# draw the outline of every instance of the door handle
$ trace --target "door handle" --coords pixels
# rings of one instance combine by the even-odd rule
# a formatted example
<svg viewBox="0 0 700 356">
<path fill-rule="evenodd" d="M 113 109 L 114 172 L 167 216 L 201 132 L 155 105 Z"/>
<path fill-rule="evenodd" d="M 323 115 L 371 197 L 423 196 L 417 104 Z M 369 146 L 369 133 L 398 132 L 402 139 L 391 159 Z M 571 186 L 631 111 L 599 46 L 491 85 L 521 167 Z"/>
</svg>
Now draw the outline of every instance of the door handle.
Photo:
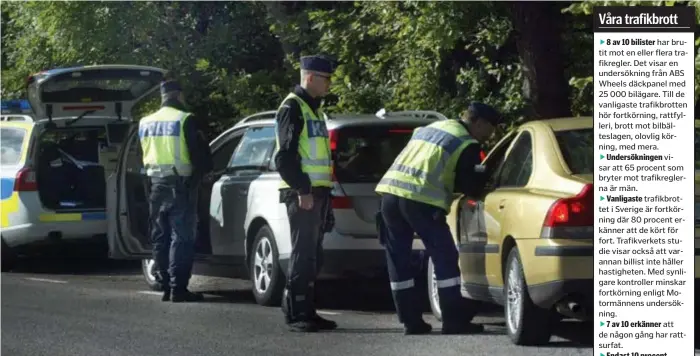
<svg viewBox="0 0 700 356">
<path fill-rule="evenodd" d="M 503 210 L 505 207 L 506 200 L 504 199 L 499 202 L 499 206 L 498 208 L 499 210 Z"/>
</svg>

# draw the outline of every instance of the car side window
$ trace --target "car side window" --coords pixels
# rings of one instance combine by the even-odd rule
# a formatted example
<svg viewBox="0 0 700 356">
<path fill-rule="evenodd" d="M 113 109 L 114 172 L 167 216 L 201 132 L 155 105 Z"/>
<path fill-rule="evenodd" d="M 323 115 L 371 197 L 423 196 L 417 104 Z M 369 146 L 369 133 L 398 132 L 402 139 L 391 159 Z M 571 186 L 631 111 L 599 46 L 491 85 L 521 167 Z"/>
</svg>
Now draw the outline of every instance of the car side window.
<svg viewBox="0 0 700 356">
<path fill-rule="evenodd" d="M 216 149 L 212 154 L 213 168 L 214 172 L 219 171 L 223 169 L 227 166 L 231 159 L 234 151 L 239 145 L 243 137 L 242 132 L 237 134 L 233 134 L 233 137 L 229 138 L 224 144 Z"/>
<path fill-rule="evenodd" d="M 530 132 L 524 131 L 517 139 L 505 160 L 499 176 L 499 187 L 521 187 L 526 185 L 529 180 L 532 170 L 532 138 Z"/>
<path fill-rule="evenodd" d="M 490 191 L 495 189 L 499 174 L 503 167 L 503 164 L 506 157 L 505 155 L 508 149 L 511 145 L 515 136 L 514 134 L 511 134 L 510 138 L 508 138 L 503 141 L 496 147 L 492 151 L 490 155 L 486 161 L 483 163 L 489 167 L 495 167 L 491 171 L 491 175 L 487 179 L 485 191 Z"/>
<path fill-rule="evenodd" d="M 249 129 L 243 137 L 240 145 L 233 155 L 228 167 L 233 168 L 247 166 L 251 166 L 264 168 L 269 166 L 272 154 L 275 148 L 275 136 L 274 127 L 270 126 L 254 127 Z"/>
</svg>

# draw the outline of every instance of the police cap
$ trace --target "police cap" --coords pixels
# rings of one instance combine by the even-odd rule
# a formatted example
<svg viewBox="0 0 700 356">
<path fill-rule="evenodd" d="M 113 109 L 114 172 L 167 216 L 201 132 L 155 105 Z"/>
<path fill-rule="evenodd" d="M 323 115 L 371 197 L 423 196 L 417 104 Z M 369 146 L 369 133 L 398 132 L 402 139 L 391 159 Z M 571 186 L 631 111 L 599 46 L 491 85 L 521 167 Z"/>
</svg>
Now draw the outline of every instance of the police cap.
<svg viewBox="0 0 700 356">
<path fill-rule="evenodd" d="M 182 88 L 178 82 L 174 80 L 170 80 L 162 82 L 161 81 L 160 89 L 161 95 L 163 95 L 176 91 L 182 91 Z"/>
<path fill-rule="evenodd" d="M 313 55 L 311 56 L 305 56 L 301 57 L 300 62 L 302 70 L 307 70 L 324 73 L 332 74 L 338 65 L 334 59 L 324 55 Z"/>
<path fill-rule="evenodd" d="M 477 102 L 472 102 L 467 109 L 468 117 L 475 119 L 477 118 L 485 120 L 494 126 L 500 125 L 501 121 L 501 115 L 496 109 L 489 105 L 483 103 Z"/>
</svg>

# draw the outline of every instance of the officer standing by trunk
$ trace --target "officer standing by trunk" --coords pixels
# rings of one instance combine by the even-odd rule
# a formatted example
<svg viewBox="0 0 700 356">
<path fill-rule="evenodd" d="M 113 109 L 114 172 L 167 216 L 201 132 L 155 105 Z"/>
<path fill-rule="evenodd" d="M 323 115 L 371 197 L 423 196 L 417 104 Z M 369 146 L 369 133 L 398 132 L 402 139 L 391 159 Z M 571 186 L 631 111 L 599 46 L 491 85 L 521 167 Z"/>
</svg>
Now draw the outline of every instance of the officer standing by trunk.
<svg viewBox="0 0 700 356">
<path fill-rule="evenodd" d="M 291 331 L 310 332 L 335 329 L 338 325 L 317 315 L 314 305 L 314 283 L 322 265 L 322 256 L 323 232 L 331 230 L 332 211 L 330 207 L 331 177 L 331 156 L 328 131 L 322 115 L 319 111 L 320 101 L 329 91 L 331 76 L 335 68 L 335 61 L 323 56 L 308 56 L 301 58 L 301 83 L 286 97 L 278 110 L 276 118 L 276 133 L 277 153 L 275 157 L 275 163 L 283 181 L 280 188 L 280 201 L 286 204 L 290 226 L 292 248 L 287 275 L 287 279 L 282 306 L 286 321 Z"/>
<path fill-rule="evenodd" d="M 418 294 L 415 289 L 410 257 L 414 233 L 420 236 L 434 264 L 440 307 L 443 312 L 442 334 L 476 333 L 483 331 L 483 326 L 470 323 L 476 310 L 470 310 L 460 292 L 461 282 L 458 260 L 458 251 L 445 218 L 450 210 L 455 190 L 471 196 L 481 194 L 488 174 L 484 172 L 480 157 L 481 145 L 492 135 L 500 121 L 500 116 L 494 108 L 480 103 L 472 103 L 460 120 L 442 120 L 417 129 L 409 142 L 380 181 L 375 191 L 382 195 L 380 211 L 377 215 L 380 238 L 386 250 L 391 289 L 400 322 L 404 324 L 405 334 L 423 334 L 431 332 L 432 326 L 423 320 Z"/>
<path fill-rule="evenodd" d="M 184 98 L 181 87 L 176 81 L 166 81 L 161 84 L 162 106 L 158 111 L 142 119 L 139 123 L 139 135 L 143 157 L 143 164 L 150 181 L 149 208 L 150 213 L 149 224 L 157 280 L 164 292 L 162 301 L 189 302 L 203 300 L 203 295 L 189 291 L 188 286 L 195 253 L 197 187 L 202 176 L 213 168 L 209 148 L 198 132 L 196 120 L 191 113 L 186 111 Z"/>
</svg>

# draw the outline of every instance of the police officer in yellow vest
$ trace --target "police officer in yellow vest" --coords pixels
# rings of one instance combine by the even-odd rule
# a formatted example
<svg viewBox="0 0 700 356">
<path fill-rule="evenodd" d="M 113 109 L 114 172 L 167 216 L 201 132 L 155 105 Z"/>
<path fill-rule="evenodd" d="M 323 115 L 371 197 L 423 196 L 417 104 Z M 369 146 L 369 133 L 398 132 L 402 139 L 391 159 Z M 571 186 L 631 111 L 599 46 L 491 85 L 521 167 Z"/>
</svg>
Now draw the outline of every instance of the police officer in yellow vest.
<svg viewBox="0 0 700 356">
<path fill-rule="evenodd" d="M 189 292 L 188 287 L 195 251 L 195 233 L 197 221 L 196 210 L 197 199 L 196 188 L 202 176 L 213 169 L 208 145 L 198 133 L 196 121 L 192 114 L 186 111 L 181 86 L 175 81 L 166 81 L 161 84 L 162 107 L 156 112 L 142 119 L 139 123 L 139 134 L 143 156 L 143 164 L 150 182 L 149 208 L 150 212 L 149 225 L 156 271 L 156 279 L 164 291 L 162 301 L 191 302 L 203 299 L 202 294 Z"/>
<path fill-rule="evenodd" d="M 301 82 L 284 100 L 279 108 L 276 118 L 277 153 L 275 157 L 275 163 L 283 181 L 280 188 L 280 201 L 286 204 L 290 226 L 292 249 L 287 272 L 287 280 L 282 307 L 286 321 L 291 331 L 308 332 L 335 329 L 338 324 L 317 315 L 314 305 L 314 283 L 322 264 L 322 249 L 323 233 L 331 229 L 333 219 L 329 201 L 332 184 L 331 177 L 331 157 L 328 132 L 322 115 L 319 110 L 321 99 L 328 93 L 331 76 L 335 68 L 335 61 L 324 56 L 308 56 L 301 58 Z"/>
<path fill-rule="evenodd" d="M 461 283 L 458 262 L 458 251 L 446 221 L 455 193 L 460 192 L 473 196 L 480 193 L 485 183 L 486 175 L 480 165 L 481 144 L 492 135 L 500 120 L 500 115 L 491 106 L 473 102 L 460 120 L 442 120 L 417 129 L 409 142 L 380 181 L 375 191 L 382 196 L 380 210 L 377 215 L 381 242 L 385 246 L 391 289 L 400 322 L 404 324 L 405 335 L 430 333 L 433 327 L 422 319 L 421 305 L 412 273 L 410 256 L 414 233 L 420 237 L 433 261 L 443 322 L 442 334 L 474 333 L 483 331 L 483 326 L 470 323 L 476 311 L 470 309 L 460 292 Z"/>
</svg>

